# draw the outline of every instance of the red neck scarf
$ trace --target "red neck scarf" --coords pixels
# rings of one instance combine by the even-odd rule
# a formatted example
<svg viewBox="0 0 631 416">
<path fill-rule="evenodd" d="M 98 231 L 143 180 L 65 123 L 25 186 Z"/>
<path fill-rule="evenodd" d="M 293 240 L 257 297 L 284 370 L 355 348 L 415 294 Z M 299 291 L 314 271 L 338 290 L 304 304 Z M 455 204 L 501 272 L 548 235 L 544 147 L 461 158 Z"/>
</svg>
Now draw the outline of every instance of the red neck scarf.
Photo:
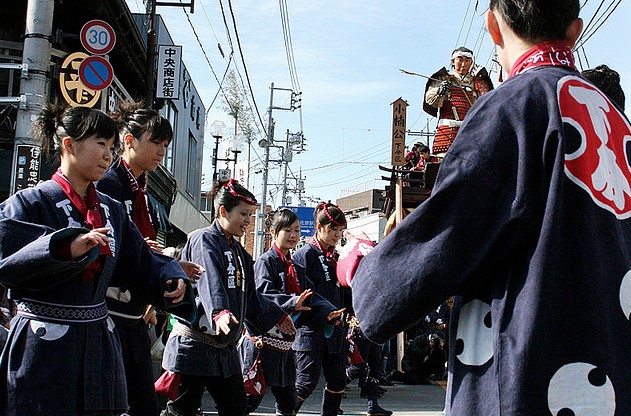
<svg viewBox="0 0 631 416">
<path fill-rule="evenodd" d="M 300 285 L 298 281 L 294 265 L 289 256 L 285 257 L 274 241 L 273 245 L 280 258 L 282 262 L 284 267 L 285 285 L 285 292 L 288 294 L 301 294 L 302 292 Z"/>
<path fill-rule="evenodd" d="M 137 179 L 134 175 L 131 169 L 124 159 L 121 158 L 122 164 L 129 181 L 133 198 L 132 205 L 132 211 L 131 216 L 132 220 L 139 230 L 142 236 L 154 240 L 157 238 L 157 233 L 151 219 L 149 209 L 147 204 L 146 187 L 146 174 L 144 171 Z"/>
<path fill-rule="evenodd" d="M 338 253 L 335 250 L 335 246 L 329 246 L 326 251 L 322 249 L 320 244 L 315 235 L 314 235 L 308 243 L 314 246 L 322 252 L 325 256 L 328 262 L 329 267 L 333 268 L 333 271 L 336 271 Z"/>
<path fill-rule="evenodd" d="M 517 60 L 514 64 L 508 78 L 518 75 L 533 67 L 546 66 L 560 66 L 575 69 L 574 57 L 571 49 L 568 43 L 564 41 L 547 41 L 534 46 L 521 56 Z"/>
<path fill-rule="evenodd" d="M 89 229 L 99 228 L 103 227 L 103 221 L 100 213 L 99 206 L 98 196 L 93 182 L 88 183 L 85 200 L 77 193 L 59 168 L 51 178 L 58 184 L 74 206 L 85 220 L 85 227 Z M 84 282 L 95 278 L 102 268 L 101 260 L 98 258 L 87 266 L 82 275 Z M 111 255 L 112 253 L 109 246 L 100 246 L 100 255 Z"/>
</svg>

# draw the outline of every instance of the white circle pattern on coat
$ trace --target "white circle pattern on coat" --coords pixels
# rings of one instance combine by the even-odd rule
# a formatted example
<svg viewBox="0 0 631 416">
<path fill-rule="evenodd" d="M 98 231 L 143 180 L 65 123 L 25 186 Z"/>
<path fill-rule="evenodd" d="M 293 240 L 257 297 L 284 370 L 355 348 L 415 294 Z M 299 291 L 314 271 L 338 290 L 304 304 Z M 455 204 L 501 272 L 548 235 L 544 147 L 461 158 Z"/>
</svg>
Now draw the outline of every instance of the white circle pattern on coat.
<svg viewBox="0 0 631 416">
<path fill-rule="evenodd" d="M 481 366 L 485 364 L 492 358 L 494 353 L 493 346 L 493 331 L 491 325 L 491 309 L 490 305 L 480 300 L 474 299 L 463 306 L 460 311 L 456 339 L 456 355 L 459 361 L 466 365 L 475 366 Z"/>
<path fill-rule="evenodd" d="M 619 295 L 620 303 L 622 310 L 624 314 L 627 319 L 631 319 L 631 270 L 624 275 L 620 288 Z"/>
<path fill-rule="evenodd" d="M 550 381 L 548 392 L 548 404 L 553 416 L 595 416 L 613 416 L 615 412 L 615 393 L 613 385 L 608 376 L 597 367 L 591 364 L 578 362 L 565 365 L 556 372 Z"/>
<path fill-rule="evenodd" d="M 50 323 L 34 320 L 30 320 L 30 327 L 31 331 L 41 339 L 48 341 L 51 341 L 59 339 L 65 335 L 69 329 L 68 325 Z"/>
</svg>

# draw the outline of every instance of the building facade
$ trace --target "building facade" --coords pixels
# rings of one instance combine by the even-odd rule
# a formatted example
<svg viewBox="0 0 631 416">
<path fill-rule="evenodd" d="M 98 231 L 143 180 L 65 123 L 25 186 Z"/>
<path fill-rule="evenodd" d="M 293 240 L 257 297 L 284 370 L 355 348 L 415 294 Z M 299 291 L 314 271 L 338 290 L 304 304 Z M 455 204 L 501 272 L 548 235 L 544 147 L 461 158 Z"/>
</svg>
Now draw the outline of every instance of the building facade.
<svg viewBox="0 0 631 416">
<path fill-rule="evenodd" d="M 47 79 L 46 87 L 34 92 L 48 101 L 86 106 L 107 111 L 113 110 L 120 99 L 143 99 L 148 86 L 146 82 L 146 43 L 147 15 L 132 15 L 124 0 L 66 0 L 60 1 L 48 0 L 52 15 L 52 32 L 42 36 L 52 44 L 49 71 L 43 71 Z M 204 135 L 205 109 L 195 86 L 184 64 L 181 67 L 177 99 L 156 100 L 153 104 L 173 125 L 174 139 L 162 165 L 149 175 L 148 185 L 151 201 L 160 219 L 159 238 L 164 242 L 172 244 L 183 241 L 187 233 L 210 223 L 199 210 Z M 15 66 L 22 63 L 28 6 L 36 0 L 21 1 L 8 0 L 0 10 L 0 201 L 6 199 L 11 192 L 11 179 L 18 176 L 12 168 L 14 161 L 14 145 L 20 112 L 30 105 L 28 96 L 24 98 L 25 105 L 12 99 L 20 96 L 20 85 L 31 74 Z M 113 69 L 113 80 L 110 86 L 101 91 L 92 90 L 84 86 L 78 78 L 77 70 L 82 60 L 91 53 L 82 46 L 79 35 L 84 24 L 93 19 L 103 20 L 111 25 L 117 38 L 114 48 L 104 56 Z M 157 16 L 156 22 L 157 44 L 174 45 L 161 17 Z M 38 180 L 48 179 L 56 168 L 56 161 L 42 159 L 39 165 Z"/>
</svg>

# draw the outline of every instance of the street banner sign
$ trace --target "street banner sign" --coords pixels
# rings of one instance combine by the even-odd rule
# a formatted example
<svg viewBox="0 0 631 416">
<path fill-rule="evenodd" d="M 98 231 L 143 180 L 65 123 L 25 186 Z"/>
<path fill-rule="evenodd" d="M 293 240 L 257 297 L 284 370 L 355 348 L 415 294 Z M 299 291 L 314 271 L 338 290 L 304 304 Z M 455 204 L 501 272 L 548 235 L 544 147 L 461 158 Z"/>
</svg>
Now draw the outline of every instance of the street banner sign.
<svg viewBox="0 0 631 416">
<path fill-rule="evenodd" d="M 179 99 L 179 90 L 180 74 L 182 51 L 182 46 L 168 45 L 159 45 L 156 91 L 156 98 Z"/>
<path fill-rule="evenodd" d="M 315 231 L 314 218 L 314 214 L 315 208 L 313 207 L 284 206 L 280 208 L 286 208 L 295 212 L 299 219 L 301 227 L 301 237 L 309 237 L 314 235 Z"/>
<path fill-rule="evenodd" d="M 88 88 L 99 91 L 108 87 L 111 83 L 113 79 L 113 69 L 110 63 L 101 56 L 89 56 L 83 60 L 79 67 L 79 77 L 82 83 Z"/>
<path fill-rule="evenodd" d="M 392 136 L 392 143 L 391 164 L 394 166 L 405 166 L 405 144 L 406 122 L 406 112 L 408 104 L 404 99 L 400 97 L 392 103 L 393 109 Z"/>
<path fill-rule="evenodd" d="M 103 55 L 109 53 L 114 48 L 116 41 L 116 36 L 114 30 L 107 22 L 100 20 L 90 20 L 82 28 L 80 34 L 80 39 L 83 46 L 90 53 L 97 55 Z"/>
</svg>

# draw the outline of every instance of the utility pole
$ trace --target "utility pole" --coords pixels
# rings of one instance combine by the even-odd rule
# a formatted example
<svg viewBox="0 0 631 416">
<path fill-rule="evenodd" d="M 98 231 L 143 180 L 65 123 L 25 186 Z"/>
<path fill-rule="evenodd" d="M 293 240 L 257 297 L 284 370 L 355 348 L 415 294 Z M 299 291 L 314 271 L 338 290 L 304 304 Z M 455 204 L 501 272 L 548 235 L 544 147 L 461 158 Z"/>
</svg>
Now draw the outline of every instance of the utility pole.
<svg viewBox="0 0 631 416">
<path fill-rule="evenodd" d="M 273 143 L 273 118 L 272 114 L 273 108 L 274 83 L 272 81 L 270 89 L 270 103 L 268 113 L 268 120 L 267 139 L 264 148 L 264 160 L 261 204 L 261 208 L 257 217 L 256 230 L 256 238 L 254 242 L 254 258 L 256 259 L 262 255 L 265 249 L 265 220 L 267 201 L 267 188 L 269 165 L 269 157 L 270 147 Z"/>
<path fill-rule="evenodd" d="M 288 176 L 287 178 L 289 159 L 288 161 L 287 153 L 290 152 L 289 141 L 289 137 L 290 133 L 288 128 L 286 134 L 285 151 L 284 149 L 283 156 L 284 165 L 283 186 L 282 195 L 281 202 L 282 200 L 282 205 L 287 206 L 287 182 Z"/>
<path fill-rule="evenodd" d="M 20 85 L 20 92 L 13 152 L 13 158 L 10 194 L 27 187 L 35 186 L 39 180 L 41 145 L 32 138 L 30 130 L 32 121 L 48 100 L 49 90 L 49 75 L 51 51 L 52 47 L 51 40 L 54 6 L 54 0 L 29 0 L 27 6 L 26 25 L 21 69 L 22 73 Z"/>
</svg>

